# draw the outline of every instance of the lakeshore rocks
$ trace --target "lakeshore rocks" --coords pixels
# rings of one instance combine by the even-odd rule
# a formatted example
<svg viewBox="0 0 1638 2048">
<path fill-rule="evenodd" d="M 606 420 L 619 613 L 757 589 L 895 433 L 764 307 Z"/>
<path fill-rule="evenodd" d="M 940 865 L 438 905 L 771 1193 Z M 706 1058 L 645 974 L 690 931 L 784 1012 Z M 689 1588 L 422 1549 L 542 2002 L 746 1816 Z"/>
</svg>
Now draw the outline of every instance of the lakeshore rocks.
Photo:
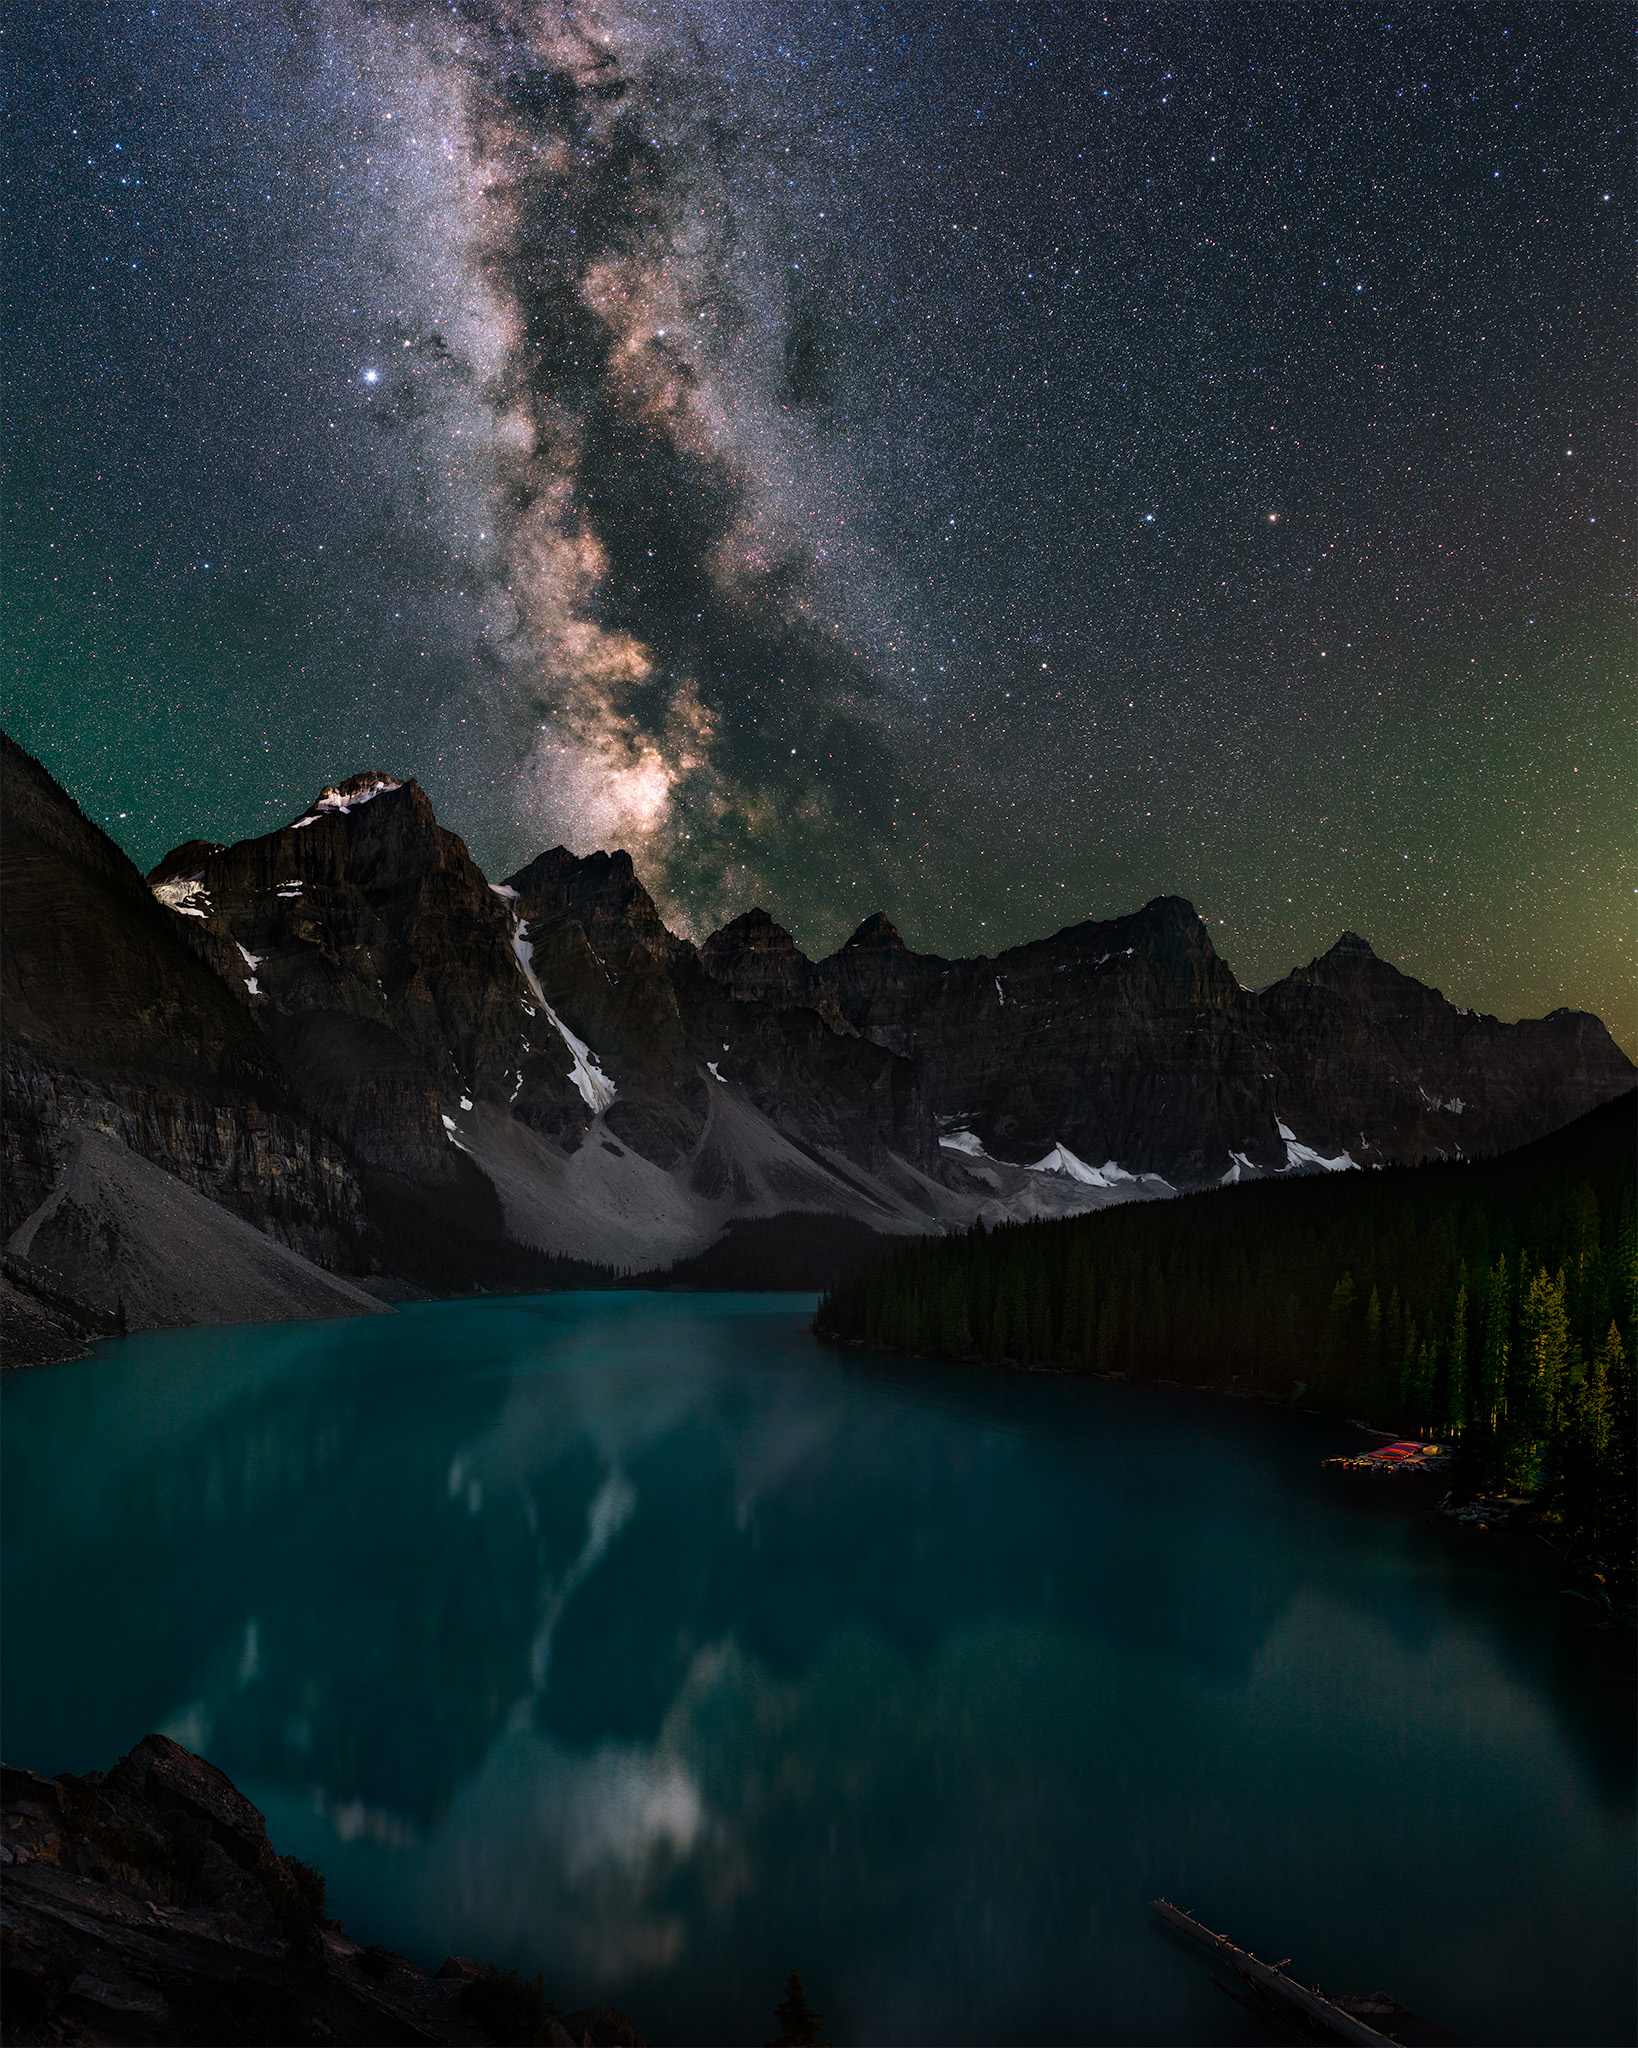
<svg viewBox="0 0 1638 2048">
<path fill-rule="evenodd" d="M 487 1980 L 517 1990 L 516 1981 L 468 1964 L 443 1967 L 435 1978 L 401 1955 L 352 1942 L 322 1911 L 322 1882 L 314 1871 L 273 1851 L 260 1814 L 223 1773 L 164 1736 L 149 1734 L 109 1772 L 48 1778 L 6 1766 L 0 1776 L 0 1981 L 8 2043 L 479 2043 L 527 2036 L 486 2030 L 468 1986 Z M 599 2005 L 557 2021 L 540 2016 L 547 2042 L 645 2048 L 626 2015 Z"/>
</svg>

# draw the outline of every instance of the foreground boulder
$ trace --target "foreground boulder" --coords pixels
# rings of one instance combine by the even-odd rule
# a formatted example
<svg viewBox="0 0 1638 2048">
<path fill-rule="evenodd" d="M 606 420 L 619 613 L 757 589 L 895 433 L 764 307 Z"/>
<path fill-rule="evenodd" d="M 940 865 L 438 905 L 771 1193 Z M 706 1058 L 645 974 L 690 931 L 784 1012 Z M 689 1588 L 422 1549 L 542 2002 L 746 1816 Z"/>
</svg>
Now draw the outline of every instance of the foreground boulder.
<svg viewBox="0 0 1638 2048">
<path fill-rule="evenodd" d="M 161 1735 L 149 1734 L 108 1773 L 47 1778 L 9 1767 L 0 1775 L 0 1982 L 6 2042 L 200 2044 L 386 2043 L 589 2042 L 596 2048 L 644 2048 L 626 2015 L 602 2006 L 556 2018 L 538 1987 L 453 1957 L 433 1977 L 402 1956 L 349 1941 L 339 1922 L 323 1918 L 323 1878 L 272 1850 L 261 1815 L 221 1771 Z"/>
</svg>

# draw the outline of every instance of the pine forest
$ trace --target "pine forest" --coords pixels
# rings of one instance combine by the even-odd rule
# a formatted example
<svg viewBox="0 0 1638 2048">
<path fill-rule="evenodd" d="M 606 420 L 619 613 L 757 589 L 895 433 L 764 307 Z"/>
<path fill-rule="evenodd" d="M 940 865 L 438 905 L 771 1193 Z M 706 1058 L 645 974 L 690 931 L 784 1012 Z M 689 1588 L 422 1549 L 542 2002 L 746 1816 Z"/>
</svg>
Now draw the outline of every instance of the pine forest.
<svg viewBox="0 0 1638 2048">
<path fill-rule="evenodd" d="M 1634 1563 L 1634 1319 L 1638 1280 L 1634 1098 L 1630 1093 L 1543 1140 L 1496 1159 L 1257 1183 L 1061 1220 L 975 1228 L 960 1237 L 918 1240 L 837 1283 L 822 1299 L 814 1325 L 821 1335 L 875 1349 L 949 1360 L 1172 1381 L 1283 1400 L 1450 1444 L 1473 1486 L 1535 1494 L 1576 1552 L 1604 1554 L 1630 1589 Z"/>
</svg>

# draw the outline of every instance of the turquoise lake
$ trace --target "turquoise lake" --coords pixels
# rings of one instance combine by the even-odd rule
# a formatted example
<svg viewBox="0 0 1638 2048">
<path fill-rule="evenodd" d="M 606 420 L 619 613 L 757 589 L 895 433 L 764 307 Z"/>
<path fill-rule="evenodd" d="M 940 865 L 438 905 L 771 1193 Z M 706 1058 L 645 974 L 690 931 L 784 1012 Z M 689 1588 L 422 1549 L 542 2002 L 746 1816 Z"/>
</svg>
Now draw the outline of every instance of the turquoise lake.
<svg viewBox="0 0 1638 2048">
<path fill-rule="evenodd" d="M 1266 2038 L 1208 1984 L 1206 1959 L 1149 1921 L 1159 1894 L 1333 1990 L 1386 1990 L 1475 2043 L 1617 2043 L 1634 2038 L 1634 1765 L 1630 1697 L 1594 1682 L 1552 1586 L 1366 1481 L 1323 1470 L 1322 1457 L 1359 1440 L 1332 1425 L 1188 1393 L 860 1358 L 813 1341 L 808 1298 L 610 1293 L 441 1304 L 362 1321 L 148 1334 L 4 1383 L 3 1713 L 6 1760 L 48 1771 L 101 1769 L 155 1727 L 219 1762 L 264 1810 L 275 1846 L 320 1866 L 348 1932 L 435 1965 L 449 1951 L 541 1972 L 560 2007 L 611 2000 L 657 2042 L 764 2042 L 793 1963 L 839 2043 L 1218 2043 Z"/>
</svg>

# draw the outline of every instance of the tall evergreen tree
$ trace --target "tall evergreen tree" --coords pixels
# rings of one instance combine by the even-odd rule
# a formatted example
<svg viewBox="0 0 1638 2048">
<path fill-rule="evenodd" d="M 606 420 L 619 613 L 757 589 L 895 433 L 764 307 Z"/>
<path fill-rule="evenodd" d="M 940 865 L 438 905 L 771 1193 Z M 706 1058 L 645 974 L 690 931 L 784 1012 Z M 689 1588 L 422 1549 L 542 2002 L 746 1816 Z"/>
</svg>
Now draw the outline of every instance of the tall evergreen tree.
<svg viewBox="0 0 1638 2048">
<path fill-rule="evenodd" d="M 780 2026 L 779 2037 L 767 2048 L 819 2048 L 823 2018 L 814 2008 L 798 1971 L 794 1966 L 788 1977 L 782 1998 L 775 2007 L 775 2017 Z"/>
<path fill-rule="evenodd" d="M 1445 1418 L 1445 1435 L 1455 1438 L 1461 1437 L 1467 1419 L 1467 1374 L 1466 1370 L 1468 1303 L 1464 1266 L 1461 1270 L 1456 1298 L 1452 1308 L 1447 1339 L 1447 1372 Z"/>
</svg>

